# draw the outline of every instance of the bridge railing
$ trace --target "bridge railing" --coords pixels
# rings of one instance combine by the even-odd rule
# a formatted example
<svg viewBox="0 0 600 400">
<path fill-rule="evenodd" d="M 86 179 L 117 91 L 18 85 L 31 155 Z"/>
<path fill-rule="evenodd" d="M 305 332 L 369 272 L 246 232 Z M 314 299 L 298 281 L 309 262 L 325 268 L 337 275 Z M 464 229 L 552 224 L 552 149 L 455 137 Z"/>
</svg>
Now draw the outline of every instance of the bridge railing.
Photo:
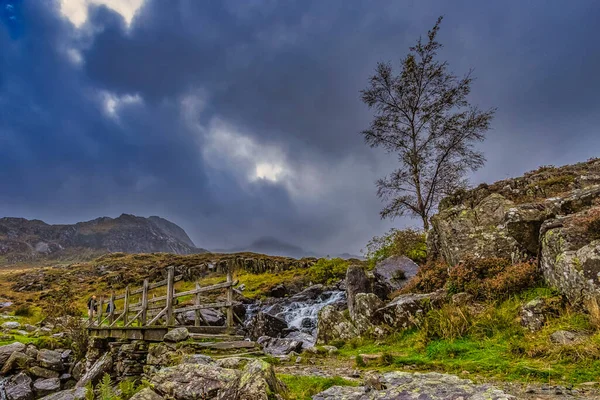
<svg viewBox="0 0 600 400">
<path fill-rule="evenodd" d="M 195 315 L 195 326 L 208 325 L 200 310 L 207 309 L 226 309 L 226 327 L 231 329 L 233 325 L 234 314 L 233 307 L 241 303 L 233 301 L 234 286 L 239 282 L 233 280 L 232 273 L 229 269 L 224 282 L 202 287 L 197 281 L 194 289 L 179 292 L 175 291 L 175 283 L 183 279 L 182 275 L 175 276 L 175 270 L 172 266 L 167 268 L 167 279 L 158 282 L 150 283 L 148 279 L 144 280 L 142 287 L 133 289 L 128 285 L 123 294 L 116 295 L 113 293 L 109 296 L 99 298 L 97 315 L 89 318 L 89 326 L 110 328 L 115 327 L 135 327 L 172 326 L 177 325 L 177 314 L 193 311 Z M 226 295 L 226 301 L 203 303 L 200 295 L 225 289 Z M 193 305 L 186 305 L 178 307 L 179 299 L 185 296 L 193 296 Z M 155 291 L 166 288 L 166 292 L 157 296 Z M 153 298 L 149 295 L 154 292 Z M 106 306 L 108 311 L 104 313 Z"/>
</svg>

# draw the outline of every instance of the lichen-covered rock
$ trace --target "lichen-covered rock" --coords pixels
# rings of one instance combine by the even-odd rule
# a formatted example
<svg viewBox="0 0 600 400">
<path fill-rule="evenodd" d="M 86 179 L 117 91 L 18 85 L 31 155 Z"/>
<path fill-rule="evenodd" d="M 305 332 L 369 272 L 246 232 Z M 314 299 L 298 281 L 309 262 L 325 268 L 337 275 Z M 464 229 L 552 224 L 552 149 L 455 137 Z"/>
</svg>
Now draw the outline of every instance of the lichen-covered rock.
<svg viewBox="0 0 600 400">
<path fill-rule="evenodd" d="M 258 343 L 263 347 L 263 351 L 267 354 L 277 356 L 290 354 L 292 352 L 300 353 L 303 346 L 303 342 L 296 340 L 284 338 L 278 338 L 262 337 L 267 339 L 261 341 L 260 337 Z"/>
<path fill-rule="evenodd" d="M 389 303 L 375 312 L 375 319 L 384 322 L 385 324 L 397 329 L 405 329 L 413 327 L 421 319 L 423 315 L 433 307 L 438 307 L 446 301 L 446 294 L 444 290 L 426 294 L 404 294 L 399 296 Z"/>
<path fill-rule="evenodd" d="M 355 326 L 361 335 L 373 330 L 381 322 L 377 318 L 377 310 L 385 306 L 384 304 L 376 294 L 372 293 L 360 293 L 356 295 L 355 300 L 354 312 L 351 316 Z"/>
<path fill-rule="evenodd" d="M 550 337 L 551 342 L 556 344 L 563 345 L 568 345 L 576 343 L 581 341 L 584 337 L 584 336 L 575 332 L 563 330 L 559 330 L 552 333 Z"/>
<path fill-rule="evenodd" d="M 148 351 L 147 359 L 146 363 L 149 365 L 164 366 L 168 366 L 172 364 L 173 357 L 176 353 L 173 344 L 168 344 L 164 342 L 160 342 L 158 343 L 150 345 Z"/>
<path fill-rule="evenodd" d="M 224 390 L 227 385 L 238 380 L 240 372 L 233 370 L 210 365 L 186 364 L 181 364 L 176 366 L 165 368 L 153 375 L 150 379 L 155 391 L 161 395 L 171 397 L 177 400 L 216 399 L 219 394 Z"/>
<path fill-rule="evenodd" d="M 520 315 L 521 317 L 521 325 L 525 327 L 531 331 L 538 331 L 542 329 L 547 319 L 546 315 L 547 309 L 544 299 L 537 298 L 528 302 L 522 307 Z"/>
<path fill-rule="evenodd" d="M 35 397 L 32 388 L 32 379 L 23 372 L 18 374 L 11 377 L 5 385 L 4 390 L 7 400 L 31 400 Z"/>
<path fill-rule="evenodd" d="M 346 295 L 347 299 L 348 309 L 352 316 L 354 308 L 355 300 L 355 296 L 359 293 L 370 293 L 370 284 L 369 280 L 366 275 L 364 269 L 360 266 L 356 265 L 352 265 L 347 268 L 345 283 L 346 285 Z"/>
<path fill-rule="evenodd" d="M 34 382 L 33 386 L 35 391 L 38 396 L 44 396 L 56 392 L 60 390 L 60 380 L 57 378 L 49 378 L 47 379 L 39 379 Z"/>
<path fill-rule="evenodd" d="M 358 336 L 359 336 L 359 332 L 350 320 L 341 312 L 332 306 L 326 306 L 319 312 L 317 328 L 317 343 L 328 343 L 335 340 L 349 340 Z"/>
<path fill-rule="evenodd" d="M 163 397 L 159 395 L 153 390 L 149 388 L 145 388 L 131 397 L 130 400 L 163 400 Z"/>
<path fill-rule="evenodd" d="M 22 326 L 21 325 L 19 322 L 15 321 L 6 321 L 8 322 L 4 322 L 1 326 L 2 329 L 9 330 L 13 330 L 18 329 Z"/>
<path fill-rule="evenodd" d="M 475 385 L 472 381 L 445 374 L 435 373 L 424 373 L 391 372 L 381 375 L 380 382 L 384 389 L 379 390 L 368 387 L 347 387 L 335 386 L 314 396 L 312 400 L 447 400 L 451 399 L 474 400 L 506 400 L 516 398 L 490 385 Z"/>
<path fill-rule="evenodd" d="M 237 380 L 230 382 L 228 386 L 218 396 L 218 400 L 268 400 L 274 398 L 275 396 L 284 394 L 287 390 L 286 386 L 276 377 L 273 367 L 264 361 L 260 360 L 255 360 L 245 366 Z"/>
<path fill-rule="evenodd" d="M 51 394 L 44 397 L 39 400 L 82 400 L 86 398 L 87 389 L 83 387 L 79 388 L 76 388 L 62 391 Z"/>
<path fill-rule="evenodd" d="M 288 326 L 287 322 L 281 318 L 272 315 L 264 312 L 258 312 L 249 322 L 247 327 L 248 329 L 248 336 L 253 340 L 257 340 L 260 336 L 280 337 L 284 331 Z"/>
<path fill-rule="evenodd" d="M 37 360 L 42 367 L 56 371 L 62 371 L 64 368 L 63 359 L 62 361 L 61 353 L 57 351 L 44 349 L 38 351 Z"/>
<path fill-rule="evenodd" d="M 21 352 L 25 351 L 26 347 L 25 345 L 19 342 L 14 343 L 2 346 L 0 346 L 0 368 L 2 368 L 6 362 L 14 352 Z"/>
<path fill-rule="evenodd" d="M 112 357 L 110 353 L 106 353 L 101 357 L 83 374 L 77 383 L 75 387 L 84 387 L 90 382 L 94 385 L 98 383 L 105 373 L 109 372 L 111 370 L 113 363 Z"/>
<path fill-rule="evenodd" d="M 0 375 L 7 375 L 10 371 L 24 370 L 28 368 L 32 364 L 34 360 L 30 357 L 23 353 L 19 352 L 13 352 L 0 371 Z"/>
<path fill-rule="evenodd" d="M 37 366 L 34 366 L 29 369 L 29 373 L 32 375 L 36 377 L 48 379 L 49 378 L 56 378 L 60 377 L 59 372 L 51 370 Z"/>
<path fill-rule="evenodd" d="M 390 294 L 400 289 L 411 279 L 415 276 L 419 268 L 417 264 L 406 256 L 394 256 L 378 262 L 373 271 L 374 280 L 373 287 L 373 292 L 383 300 L 387 300 Z"/>
<path fill-rule="evenodd" d="M 164 336 L 164 340 L 168 342 L 176 342 L 174 343 L 180 342 L 186 340 L 189 336 L 189 331 L 184 327 L 180 327 L 171 330 Z"/>
</svg>

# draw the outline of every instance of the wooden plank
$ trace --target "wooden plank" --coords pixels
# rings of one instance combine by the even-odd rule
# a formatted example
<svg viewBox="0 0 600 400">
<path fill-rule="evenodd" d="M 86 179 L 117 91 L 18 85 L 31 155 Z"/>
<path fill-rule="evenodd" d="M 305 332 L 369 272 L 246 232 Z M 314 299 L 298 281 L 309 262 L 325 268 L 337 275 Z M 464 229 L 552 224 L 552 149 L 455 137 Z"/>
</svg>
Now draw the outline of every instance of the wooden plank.
<svg viewBox="0 0 600 400">
<path fill-rule="evenodd" d="M 159 281 L 155 283 L 150 284 L 148 290 L 151 290 L 167 285 L 168 281 L 166 278 L 165 280 Z M 131 291 L 130 294 L 131 295 L 139 294 L 143 292 L 143 287 Z M 183 280 L 183 275 L 178 275 L 173 278 L 175 283 L 176 282 Z M 125 295 L 126 294 L 121 294 L 123 295 L 119 295 L 115 296 L 114 300 L 117 300 L 124 299 Z"/>
<path fill-rule="evenodd" d="M 141 313 L 141 326 L 145 326 L 147 321 L 148 301 L 149 282 L 146 278 L 143 283 L 142 301 L 140 313 Z"/>
<path fill-rule="evenodd" d="M 174 274 L 174 268 L 169 266 L 168 273 L 168 278 L 166 304 L 166 319 L 167 325 L 171 325 L 173 317 L 173 308 L 174 288 L 174 284 L 173 280 Z"/>
<path fill-rule="evenodd" d="M 178 298 L 184 296 L 197 294 L 216 290 L 221 289 L 227 288 L 233 285 L 234 287 L 238 282 L 237 280 L 232 282 L 224 282 L 217 284 L 206 286 L 200 288 L 174 294 L 173 298 Z M 149 299 L 149 303 L 157 302 L 166 300 L 166 296 L 161 296 Z"/>
<path fill-rule="evenodd" d="M 252 341 L 247 341 L 243 340 L 243 341 L 219 342 L 198 342 L 193 344 L 193 346 L 198 348 L 219 349 L 225 350 L 230 349 L 253 348 L 257 347 L 256 343 Z"/>
<path fill-rule="evenodd" d="M 227 316 L 226 325 L 230 330 L 233 326 L 233 293 L 232 289 L 233 285 L 233 280 L 232 276 L 231 267 L 229 267 L 227 273 L 227 282 L 232 284 L 228 287 L 227 292 L 227 304 L 228 302 L 227 311 Z"/>
<path fill-rule="evenodd" d="M 199 309 L 195 311 L 195 318 L 194 325 L 196 326 L 200 326 L 200 322 L 202 321 L 205 325 L 209 325 L 208 324 L 200 310 L 201 309 Z M 201 305 L 201 297 L 199 292 L 195 296 L 195 305 L 197 306 Z M 200 282 L 196 282 L 196 287 L 197 291 L 201 287 L 199 283 Z"/>
<path fill-rule="evenodd" d="M 231 307 L 229 306 L 240 304 L 239 302 L 227 303 L 229 302 L 219 302 L 215 303 L 210 303 L 198 305 L 189 306 L 173 310 L 174 313 L 180 313 L 202 309 L 212 308 L 216 308 Z"/>
<path fill-rule="evenodd" d="M 151 326 L 155 323 L 166 313 L 167 309 L 165 308 L 164 308 L 146 325 Z"/>
<path fill-rule="evenodd" d="M 198 327 L 192 326 L 188 326 L 187 328 L 190 333 L 195 333 L 216 334 L 222 334 L 226 333 L 227 329 L 227 327 L 223 326 L 202 326 Z"/>
<path fill-rule="evenodd" d="M 128 321 L 129 303 L 129 284 L 126 288 L 124 302 L 123 321 L 126 327 L 128 325 Z"/>
</svg>

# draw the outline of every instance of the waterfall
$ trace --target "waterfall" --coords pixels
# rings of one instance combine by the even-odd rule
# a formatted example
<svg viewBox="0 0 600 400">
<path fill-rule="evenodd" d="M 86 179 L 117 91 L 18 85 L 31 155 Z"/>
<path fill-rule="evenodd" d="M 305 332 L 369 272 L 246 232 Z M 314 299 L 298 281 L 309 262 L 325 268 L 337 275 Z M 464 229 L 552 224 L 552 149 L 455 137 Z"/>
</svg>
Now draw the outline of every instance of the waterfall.
<svg viewBox="0 0 600 400">
<path fill-rule="evenodd" d="M 0 377 L 0 400 L 7 400 L 7 396 L 5 390 L 5 385 L 8 380 L 11 377 Z"/>
</svg>

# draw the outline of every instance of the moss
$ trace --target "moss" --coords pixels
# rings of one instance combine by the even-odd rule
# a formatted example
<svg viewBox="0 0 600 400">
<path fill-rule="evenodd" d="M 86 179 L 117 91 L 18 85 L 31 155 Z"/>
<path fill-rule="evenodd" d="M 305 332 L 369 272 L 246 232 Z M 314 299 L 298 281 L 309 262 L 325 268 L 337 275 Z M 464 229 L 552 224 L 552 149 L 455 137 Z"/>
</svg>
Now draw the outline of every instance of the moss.
<svg viewBox="0 0 600 400">
<path fill-rule="evenodd" d="M 288 395 L 289 400 L 310 400 L 312 396 L 333 386 L 358 386 L 358 382 L 352 381 L 339 377 L 324 377 L 310 376 L 288 375 L 283 374 L 276 376 L 285 383 L 289 391 Z"/>
</svg>

